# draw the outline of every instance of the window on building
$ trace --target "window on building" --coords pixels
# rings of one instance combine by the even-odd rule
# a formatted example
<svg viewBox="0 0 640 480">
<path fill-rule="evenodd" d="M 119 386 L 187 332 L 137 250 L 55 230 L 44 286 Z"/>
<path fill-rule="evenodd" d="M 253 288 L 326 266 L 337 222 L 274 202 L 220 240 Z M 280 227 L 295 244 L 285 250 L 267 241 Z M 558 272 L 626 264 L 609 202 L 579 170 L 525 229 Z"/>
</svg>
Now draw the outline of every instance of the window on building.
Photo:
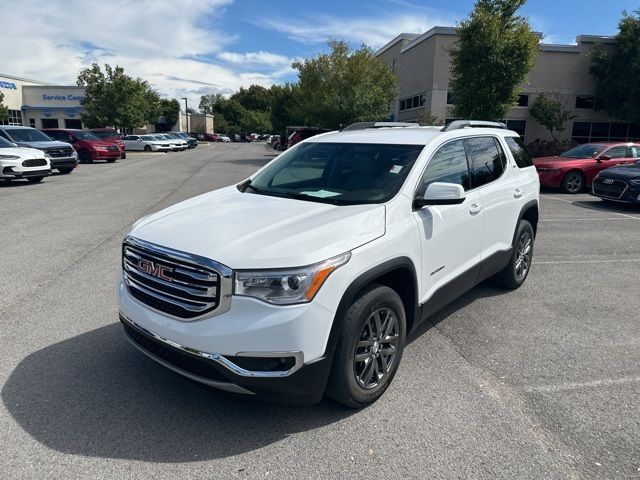
<svg viewBox="0 0 640 480">
<path fill-rule="evenodd" d="M 528 107 L 529 101 L 529 95 L 527 94 L 523 94 L 519 95 L 516 105 L 519 107 Z"/>
<path fill-rule="evenodd" d="M 618 122 L 574 122 L 572 130 L 572 140 L 579 143 L 599 142 L 610 141 L 636 141 L 640 136 L 638 125 Z"/>
<path fill-rule="evenodd" d="M 526 126 L 526 120 L 506 120 L 506 124 L 508 129 L 514 131 L 519 135 L 524 138 L 525 134 Z"/>
<path fill-rule="evenodd" d="M 594 107 L 595 101 L 593 96 L 577 96 L 576 99 L 575 108 L 588 109 L 593 109 Z"/>
<path fill-rule="evenodd" d="M 34 118 L 30 118 L 29 120 L 29 124 L 31 128 L 36 128 L 36 120 Z"/>
<path fill-rule="evenodd" d="M 422 179 L 422 184 L 418 193 L 420 195 L 424 195 L 429 184 L 436 182 L 454 183 L 463 186 L 466 191 L 471 187 L 469 169 L 464 145 L 462 140 L 456 140 L 443 145 L 433 156 L 429 162 Z"/>
<path fill-rule="evenodd" d="M 82 124 L 81 120 L 77 119 L 65 119 L 65 128 L 72 129 L 82 129 Z"/>
<path fill-rule="evenodd" d="M 42 128 L 44 129 L 59 128 L 59 126 L 58 119 L 54 119 L 44 118 L 42 120 Z"/>
<path fill-rule="evenodd" d="M 454 105 L 455 103 L 455 99 L 452 91 L 447 91 L 446 104 L 449 105 Z"/>
<path fill-rule="evenodd" d="M 504 153 L 499 145 L 493 137 L 476 137 L 465 140 L 472 159 L 472 169 L 475 187 L 479 187 L 496 180 L 501 176 L 506 167 L 506 158 Z"/>
<path fill-rule="evenodd" d="M 11 108 L 8 112 L 9 114 L 8 118 L 4 120 L 0 121 L 0 125 L 12 125 L 21 126 L 22 124 L 22 114 L 21 110 L 11 110 Z"/>
<path fill-rule="evenodd" d="M 419 95 L 414 96 L 404 99 L 400 100 L 400 104 L 399 106 L 400 111 L 407 110 L 420 107 L 425 104 L 426 97 L 423 93 Z"/>
</svg>

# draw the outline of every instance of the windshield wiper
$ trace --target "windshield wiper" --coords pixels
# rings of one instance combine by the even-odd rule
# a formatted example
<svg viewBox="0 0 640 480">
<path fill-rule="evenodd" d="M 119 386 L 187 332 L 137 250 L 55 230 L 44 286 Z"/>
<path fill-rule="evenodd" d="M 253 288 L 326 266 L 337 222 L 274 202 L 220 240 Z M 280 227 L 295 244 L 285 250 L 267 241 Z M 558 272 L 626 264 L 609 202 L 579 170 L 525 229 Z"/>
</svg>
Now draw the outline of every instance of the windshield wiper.
<svg viewBox="0 0 640 480">
<path fill-rule="evenodd" d="M 339 205 L 339 200 L 325 197 L 317 197 L 312 195 L 296 192 L 278 192 L 273 194 L 275 195 L 299 200 L 318 202 L 319 203 L 330 203 L 335 205 Z"/>
<path fill-rule="evenodd" d="M 238 187 L 243 193 L 248 189 L 250 189 L 259 194 L 266 194 L 266 192 L 259 188 L 252 185 L 251 180 L 249 179 L 243 183 L 239 184 Z"/>
</svg>

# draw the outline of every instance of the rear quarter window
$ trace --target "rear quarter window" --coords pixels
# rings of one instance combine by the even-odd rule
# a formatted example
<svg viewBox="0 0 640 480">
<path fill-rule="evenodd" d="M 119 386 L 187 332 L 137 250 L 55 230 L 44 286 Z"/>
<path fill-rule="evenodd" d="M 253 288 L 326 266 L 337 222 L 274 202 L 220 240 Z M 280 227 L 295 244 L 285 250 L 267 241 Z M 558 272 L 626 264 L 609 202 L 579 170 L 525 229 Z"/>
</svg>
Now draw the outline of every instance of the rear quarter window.
<svg viewBox="0 0 640 480">
<path fill-rule="evenodd" d="M 533 164 L 531 158 L 525 149 L 522 141 L 520 138 L 510 137 L 505 138 L 506 143 L 514 158 L 516 163 L 519 168 L 526 168 L 534 165 Z"/>
</svg>

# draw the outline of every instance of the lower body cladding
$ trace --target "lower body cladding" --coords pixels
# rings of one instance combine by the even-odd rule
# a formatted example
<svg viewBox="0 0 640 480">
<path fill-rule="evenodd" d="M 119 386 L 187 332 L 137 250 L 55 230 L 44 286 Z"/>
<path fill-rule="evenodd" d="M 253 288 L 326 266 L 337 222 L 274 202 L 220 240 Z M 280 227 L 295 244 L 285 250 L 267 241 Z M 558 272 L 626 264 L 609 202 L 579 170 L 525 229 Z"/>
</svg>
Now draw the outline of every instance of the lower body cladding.
<svg viewBox="0 0 640 480">
<path fill-rule="evenodd" d="M 322 400 L 331 367 L 332 352 L 324 351 L 333 319 L 332 313 L 316 303 L 278 307 L 245 297 L 234 297 L 230 310 L 219 315 L 192 321 L 188 321 L 172 318 L 143 305 L 130 295 L 124 283 L 119 282 L 120 317 L 126 337 L 135 347 L 157 362 L 174 371 L 197 382 L 225 391 L 253 396 L 258 395 L 263 399 L 292 404 L 311 404 Z"/>
</svg>

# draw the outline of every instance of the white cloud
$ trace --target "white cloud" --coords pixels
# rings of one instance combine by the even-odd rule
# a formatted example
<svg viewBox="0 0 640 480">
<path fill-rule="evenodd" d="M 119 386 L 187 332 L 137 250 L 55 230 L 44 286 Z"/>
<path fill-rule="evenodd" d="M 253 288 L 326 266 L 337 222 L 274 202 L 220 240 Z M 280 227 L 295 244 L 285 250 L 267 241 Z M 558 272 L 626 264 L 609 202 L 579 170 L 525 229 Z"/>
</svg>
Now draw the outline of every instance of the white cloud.
<svg viewBox="0 0 640 480">
<path fill-rule="evenodd" d="M 318 15 L 308 19 L 283 21 L 277 18 L 262 20 L 259 25 L 284 34 L 293 40 L 307 44 L 314 44 L 325 43 L 331 39 L 345 40 L 358 43 L 363 42 L 374 48 L 381 47 L 400 33 L 404 32 L 415 33 L 422 33 L 435 26 L 449 26 L 455 24 L 455 20 L 444 15 L 427 13 L 410 14 L 385 14 L 375 17 L 346 18 L 322 15 Z"/>
<path fill-rule="evenodd" d="M 285 68 L 285 57 L 267 52 L 250 52 L 227 58 L 225 66 L 211 62 L 237 39 L 233 36 L 217 29 L 217 20 L 224 15 L 226 6 L 233 0 L 182 0 L 178 2 L 166 0 L 113 0 L 89 3 L 82 0 L 21 0 L 8 8 L 3 8 L 1 37 L 5 48 L 0 49 L 1 72 L 63 85 L 74 84 L 80 70 L 94 62 L 122 66 L 128 74 L 148 80 L 161 94 L 177 98 L 188 97 L 190 105 L 197 105 L 201 94 L 208 93 L 229 94 L 241 87 L 256 83 L 267 86 L 279 80 Z M 260 63 L 271 66 L 267 71 L 260 67 Z M 236 62 L 228 60 L 239 55 Z"/>
<path fill-rule="evenodd" d="M 288 57 L 281 55 L 263 51 L 239 53 L 229 52 L 224 51 L 218 54 L 218 58 L 232 64 L 255 64 L 275 68 L 281 68 L 290 65 L 294 60 Z"/>
</svg>

